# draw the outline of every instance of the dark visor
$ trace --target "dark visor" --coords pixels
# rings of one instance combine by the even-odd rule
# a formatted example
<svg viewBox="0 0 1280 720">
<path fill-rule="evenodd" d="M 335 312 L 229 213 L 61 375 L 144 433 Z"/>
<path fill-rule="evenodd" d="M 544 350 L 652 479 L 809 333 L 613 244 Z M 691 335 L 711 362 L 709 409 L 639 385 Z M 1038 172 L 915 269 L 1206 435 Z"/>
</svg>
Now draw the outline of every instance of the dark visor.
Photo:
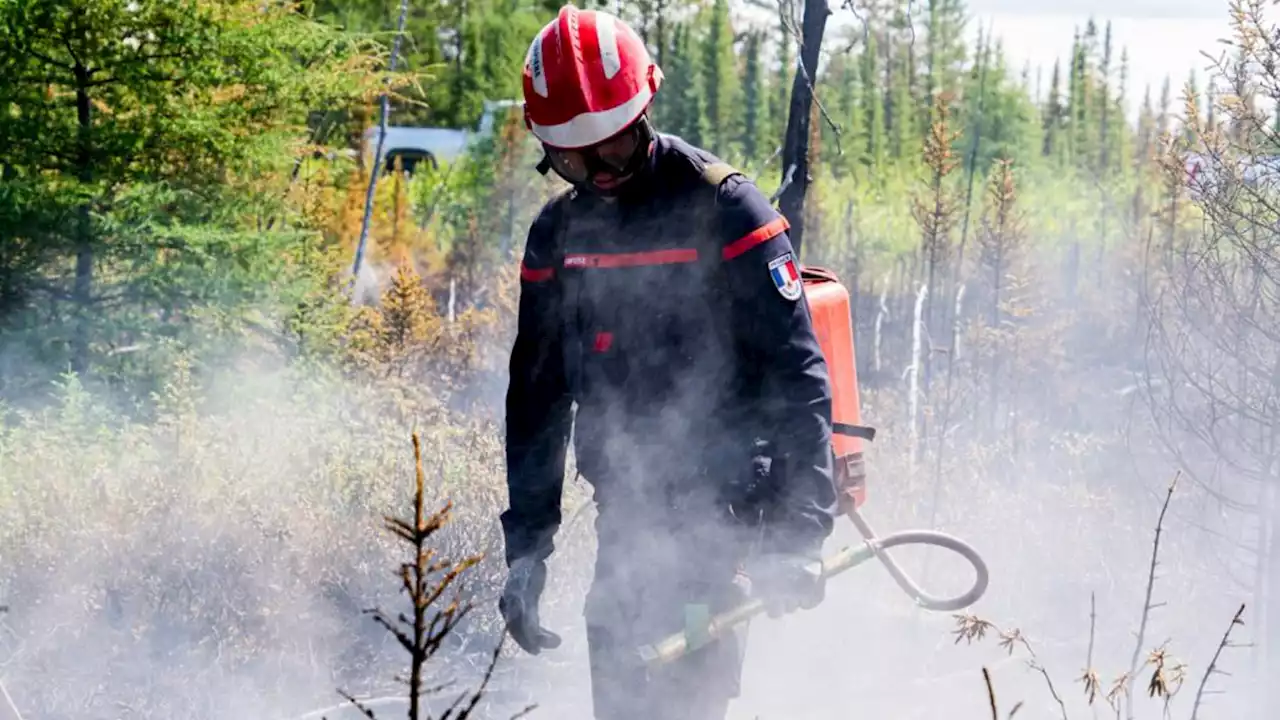
<svg viewBox="0 0 1280 720">
<path fill-rule="evenodd" d="M 595 145 L 576 149 L 561 149 L 546 147 L 547 157 L 558 173 L 572 182 L 584 182 L 597 173 L 617 174 L 625 171 L 637 151 L 640 135 L 637 123 L 620 134 Z"/>
</svg>

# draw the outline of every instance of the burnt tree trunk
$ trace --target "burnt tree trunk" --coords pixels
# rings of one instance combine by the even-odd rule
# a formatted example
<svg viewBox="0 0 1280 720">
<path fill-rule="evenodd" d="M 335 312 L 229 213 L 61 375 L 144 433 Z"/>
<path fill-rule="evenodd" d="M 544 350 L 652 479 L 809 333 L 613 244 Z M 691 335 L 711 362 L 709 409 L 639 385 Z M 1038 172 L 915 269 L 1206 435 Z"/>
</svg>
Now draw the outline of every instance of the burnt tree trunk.
<svg viewBox="0 0 1280 720">
<path fill-rule="evenodd" d="M 810 180 L 809 171 L 809 143 L 812 105 L 814 101 L 814 88 L 812 80 L 816 75 L 820 49 L 828 17 L 831 13 L 827 0 L 805 0 L 801 30 L 800 66 L 794 77 L 782 155 L 782 190 L 779 200 L 779 210 L 791 224 L 790 237 L 797 259 L 800 260 L 804 228 L 804 203 Z"/>
</svg>

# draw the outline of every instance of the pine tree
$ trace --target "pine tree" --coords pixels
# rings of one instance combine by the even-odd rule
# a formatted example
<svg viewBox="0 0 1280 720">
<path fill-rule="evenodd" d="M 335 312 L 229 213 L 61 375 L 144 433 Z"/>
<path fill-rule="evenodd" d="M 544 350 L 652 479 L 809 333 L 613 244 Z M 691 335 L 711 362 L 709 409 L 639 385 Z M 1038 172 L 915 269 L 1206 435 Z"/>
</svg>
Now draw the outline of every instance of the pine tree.
<svg viewBox="0 0 1280 720">
<path fill-rule="evenodd" d="M 1062 116 L 1062 135 L 1061 139 L 1068 158 L 1074 158 L 1076 153 L 1075 142 L 1076 136 L 1073 125 L 1074 116 L 1081 105 L 1081 99 L 1082 93 L 1079 84 L 1080 34 L 1078 28 L 1074 34 L 1070 52 L 1069 66 L 1066 72 L 1067 91 Z"/>
<path fill-rule="evenodd" d="M 845 165 L 851 172 L 862 164 L 865 151 L 864 137 L 866 132 L 867 114 L 865 110 L 866 103 L 862 96 L 865 89 L 864 80 L 863 60 L 861 56 L 852 56 L 845 65 L 845 78 L 844 83 L 847 89 L 849 103 L 844 117 L 846 124 L 842 137 L 842 149 L 846 156 Z"/>
<path fill-rule="evenodd" d="M 522 93 L 522 67 L 530 41 L 540 30 L 544 21 L 536 15 L 523 8 L 522 0 L 487 0 L 489 4 L 481 20 L 482 55 L 480 61 L 482 77 L 477 87 L 482 99 L 493 100 L 518 100 Z"/>
<path fill-rule="evenodd" d="M 1117 87 L 1113 103 L 1111 130 L 1116 156 L 1113 166 L 1119 172 L 1126 173 L 1131 170 L 1133 158 L 1133 136 L 1127 123 L 1128 112 L 1127 107 L 1128 100 L 1129 64 L 1127 48 L 1121 50 Z"/>
<path fill-rule="evenodd" d="M 899 159 L 916 157 L 923 139 L 917 131 L 918 126 L 914 103 L 912 102 L 910 68 L 910 45 L 902 42 L 899 46 L 897 61 L 894 65 L 894 74 L 890 88 L 892 100 L 891 133 L 894 157 Z"/>
<path fill-rule="evenodd" d="M 965 10 L 962 0 L 929 0 L 926 27 L 926 66 L 923 80 L 925 87 L 920 102 L 926 117 L 933 112 L 937 93 L 949 91 L 958 93 L 966 57 L 963 35 L 966 23 Z"/>
<path fill-rule="evenodd" d="M 730 153 L 730 142 L 739 135 L 738 88 L 732 29 L 727 0 L 714 0 L 709 12 L 706 35 L 702 38 L 702 59 L 701 68 L 704 106 L 707 120 L 708 134 L 707 140 L 709 148 L 725 157 Z"/>
<path fill-rule="evenodd" d="M 1111 24 L 1108 20 L 1105 30 L 1102 56 L 1099 68 L 1098 104 L 1099 108 L 1099 158 L 1097 169 L 1098 177 L 1107 177 L 1111 169 L 1111 144 L 1113 140 L 1113 129 L 1111 123 L 1113 115 L 1111 111 L 1112 101 L 1110 94 L 1112 46 Z"/>
<path fill-rule="evenodd" d="M 1090 18 L 1081 37 L 1077 67 L 1079 94 L 1079 106 L 1073 109 L 1073 134 L 1078 166 L 1085 170 L 1095 167 L 1098 150 L 1095 134 L 1097 126 L 1097 81 L 1093 74 L 1094 59 L 1097 54 L 1098 33 L 1096 23 Z"/>
<path fill-rule="evenodd" d="M 671 115 L 668 120 L 672 132 L 694 145 L 705 146 L 709 136 L 706 116 L 704 108 L 701 77 L 692 56 L 693 46 L 689 24 L 680 24 L 674 29 L 675 43 L 670 60 L 672 81 L 669 94 Z"/>
<path fill-rule="evenodd" d="M 1156 135 L 1154 140 L 1157 144 L 1162 143 L 1165 136 L 1169 131 L 1171 122 L 1172 99 L 1170 78 L 1167 74 L 1163 81 L 1159 103 L 1156 114 L 1155 129 Z"/>
<path fill-rule="evenodd" d="M 993 107 L 994 95 L 993 89 L 1003 81 L 1003 66 L 993 68 L 993 38 L 990 32 L 984 34 L 980 28 L 976 41 L 975 60 L 961 97 L 968 120 L 960 131 L 965 138 L 963 166 L 966 176 L 966 203 L 971 197 L 974 176 L 978 174 L 978 168 L 988 166 L 986 162 L 979 162 L 979 154 L 983 149 L 984 142 L 990 148 L 993 134 L 999 133 L 1000 119 L 988 117 L 999 114 L 999 108 Z M 998 53 L 995 59 L 997 63 L 1002 62 Z"/>
<path fill-rule="evenodd" d="M 419 0 L 409 4 L 405 27 L 405 36 L 413 41 L 402 43 L 398 67 L 416 73 L 435 72 L 446 57 L 440 41 L 447 12 L 440 0 Z M 398 20 L 398 3 L 381 0 L 312 0 L 311 13 L 315 19 L 331 23 L 354 33 L 384 33 L 390 28 L 395 28 Z M 404 88 L 406 98 L 418 102 L 393 104 L 391 123 L 396 124 L 421 124 L 446 125 L 451 123 L 452 97 L 450 84 L 442 82 L 422 83 L 421 89 Z"/>
<path fill-rule="evenodd" d="M 663 28 L 666 33 L 665 42 L 656 48 L 655 59 L 660 55 L 663 59 L 658 63 L 665 76 L 661 90 L 657 95 L 650 109 L 650 119 L 660 131 L 675 132 L 677 118 L 675 110 L 676 102 L 674 98 L 676 94 L 671 88 L 678 86 L 680 79 L 676 77 L 673 71 L 675 40 L 676 28 Z"/>
<path fill-rule="evenodd" d="M 655 19 L 652 43 L 658 49 L 655 58 L 660 67 L 665 67 L 666 59 L 666 54 L 669 48 L 669 42 L 666 16 L 670 0 L 653 0 Z"/>
<path fill-rule="evenodd" d="M 375 48 L 360 37 L 311 20 L 291 7 L 240 0 L 124 3 L 113 0 L 14 0 L 0 4 L 0 80 L 4 188 L 0 195 L 0 313 L 5 315 L 6 344 L 26 327 L 39 330 L 32 363 L 90 373 L 112 359 L 96 352 L 112 344 L 189 343 L 192 350 L 214 338 L 200 316 L 212 306 L 228 330 L 242 308 L 268 287 L 279 297 L 298 288 L 294 252 L 309 238 L 306 228 L 271 229 L 272 221 L 286 210 L 281 191 L 292 156 L 307 140 L 307 116 L 318 107 L 347 111 L 386 76 L 376 71 Z"/>
<path fill-rule="evenodd" d="M 482 27 L 483 21 L 479 15 L 472 15 L 468 9 L 477 4 L 479 0 L 466 0 L 459 4 L 460 20 L 458 27 L 457 46 L 451 85 L 453 89 L 451 122 L 458 127 L 474 127 L 481 117 L 486 91 L 481 70 L 484 65 L 484 45 L 482 37 Z"/>
<path fill-rule="evenodd" d="M 470 104 L 467 98 L 473 89 L 469 86 L 465 64 L 470 56 L 467 46 L 469 37 L 468 18 L 468 5 L 475 0 L 460 0 L 456 3 L 453 21 L 453 38 L 448 79 L 446 83 L 450 90 L 447 123 L 456 127 L 463 125 L 465 108 Z"/>
<path fill-rule="evenodd" d="M 861 102 L 866 119 L 864 129 L 864 164 L 873 169 L 883 168 L 886 158 L 885 125 L 885 94 L 879 82 L 881 75 L 878 68 L 879 52 L 876 34 L 871 34 L 862 58 L 862 85 Z"/>
<path fill-rule="evenodd" d="M 790 97 L 795 71 L 795 59 L 792 54 L 793 42 L 789 28 L 779 23 L 778 62 L 775 79 L 771 84 L 771 97 L 769 119 L 770 135 L 767 145 L 767 152 L 771 154 L 781 146 L 786 133 L 790 103 Z"/>
<path fill-rule="evenodd" d="M 1147 166 L 1152 158 L 1157 130 L 1157 122 L 1151 99 L 1151 90 L 1149 84 L 1145 89 L 1137 120 L 1137 150 L 1134 171 L 1140 174 L 1144 173 Z"/>
<path fill-rule="evenodd" d="M 1061 133 L 1062 117 L 1064 112 L 1061 97 L 1061 79 L 1060 62 L 1055 60 L 1051 77 L 1049 93 L 1043 114 L 1043 136 L 1042 157 L 1051 158 L 1059 156 L 1061 151 Z"/>
<path fill-rule="evenodd" d="M 993 46 L 987 52 L 985 82 L 979 76 L 979 84 L 982 88 L 981 138 L 975 166 L 980 174 L 998 159 L 1021 158 L 1023 162 L 1043 151 L 1042 111 L 1034 102 L 1028 89 L 1030 70 L 1025 66 L 1015 81 L 1002 43 L 997 36 Z M 995 34 L 989 30 L 988 36 Z"/>
<path fill-rule="evenodd" d="M 1073 41 L 1070 75 L 1070 94 L 1066 110 L 1067 116 L 1066 129 L 1070 160 L 1078 166 L 1084 163 L 1087 152 L 1085 131 L 1084 127 L 1087 122 L 1087 85 L 1085 41 L 1078 30 Z"/>
<path fill-rule="evenodd" d="M 664 82 L 661 90 L 654 102 L 652 110 L 655 122 L 662 131 L 683 136 L 686 122 L 684 114 L 686 86 L 691 82 L 681 71 L 681 41 L 683 24 L 674 24 L 670 29 L 669 44 L 665 51 Z"/>
<path fill-rule="evenodd" d="M 752 31 L 747 34 L 744 51 L 743 104 L 743 117 L 742 132 L 739 140 L 744 157 L 748 163 L 758 161 L 761 149 L 761 133 L 767 119 L 762 111 L 764 107 L 764 89 L 761 61 L 761 54 L 763 39 L 758 32 Z"/>
<path fill-rule="evenodd" d="M 862 155 L 860 139 L 863 133 L 864 114 L 861 107 L 860 96 L 862 89 L 862 75 L 860 59 L 857 55 L 849 55 L 842 58 L 839 83 L 836 116 L 841 127 L 840 148 L 843 155 L 839 161 L 842 172 L 854 172 L 858 166 Z"/>
<path fill-rule="evenodd" d="M 829 154 L 828 163 L 838 177 L 850 171 L 853 162 L 847 138 L 852 134 L 850 126 L 855 112 L 857 83 L 856 59 L 846 54 L 836 54 L 831 60 L 819 83 L 819 98 L 825 98 L 826 108 L 834 123 L 839 129 L 839 148 L 842 154 L 838 157 L 834 150 Z M 821 134 L 823 142 L 834 148 L 836 143 L 836 131 L 820 114 L 815 118 L 818 123 L 815 129 Z"/>
</svg>

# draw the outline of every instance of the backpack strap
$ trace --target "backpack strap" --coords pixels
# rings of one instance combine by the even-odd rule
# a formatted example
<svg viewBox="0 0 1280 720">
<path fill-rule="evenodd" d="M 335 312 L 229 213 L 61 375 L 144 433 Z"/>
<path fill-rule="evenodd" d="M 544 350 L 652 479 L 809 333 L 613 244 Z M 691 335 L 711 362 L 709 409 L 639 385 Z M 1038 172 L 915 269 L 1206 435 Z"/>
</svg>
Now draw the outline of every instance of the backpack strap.
<svg viewBox="0 0 1280 720">
<path fill-rule="evenodd" d="M 705 187 L 710 191 L 710 197 L 705 200 L 706 206 L 711 211 L 703 213 L 702 228 L 703 237 L 710 241 L 717 238 L 720 218 L 719 199 L 718 195 L 720 186 L 731 177 L 744 175 L 739 170 L 727 163 L 720 161 L 715 161 L 705 165 L 701 171 L 700 175 Z M 716 249 L 711 255 L 718 259 L 719 255 L 719 243 L 712 242 Z"/>
</svg>

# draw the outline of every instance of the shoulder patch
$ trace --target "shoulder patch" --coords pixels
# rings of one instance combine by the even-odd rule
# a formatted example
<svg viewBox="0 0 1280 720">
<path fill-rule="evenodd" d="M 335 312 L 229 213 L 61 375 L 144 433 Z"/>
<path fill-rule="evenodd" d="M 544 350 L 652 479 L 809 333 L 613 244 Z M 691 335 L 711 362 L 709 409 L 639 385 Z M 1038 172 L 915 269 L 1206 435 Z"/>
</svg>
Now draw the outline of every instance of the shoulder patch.
<svg viewBox="0 0 1280 720">
<path fill-rule="evenodd" d="M 769 272 L 775 286 L 784 299 L 794 301 L 800 298 L 803 288 L 798 267 L 792 251 L 788 251 L 767 263 Z"/>
<path fill-rule="evenodd" d="M 702 171 L 702 175 L 705 181 L 714 186 L 718 186 L 731 176 L 741 174 L 738 170 L 727 163 L 721 162 L 714 162 L 707 165 Z"/>
</svg>

